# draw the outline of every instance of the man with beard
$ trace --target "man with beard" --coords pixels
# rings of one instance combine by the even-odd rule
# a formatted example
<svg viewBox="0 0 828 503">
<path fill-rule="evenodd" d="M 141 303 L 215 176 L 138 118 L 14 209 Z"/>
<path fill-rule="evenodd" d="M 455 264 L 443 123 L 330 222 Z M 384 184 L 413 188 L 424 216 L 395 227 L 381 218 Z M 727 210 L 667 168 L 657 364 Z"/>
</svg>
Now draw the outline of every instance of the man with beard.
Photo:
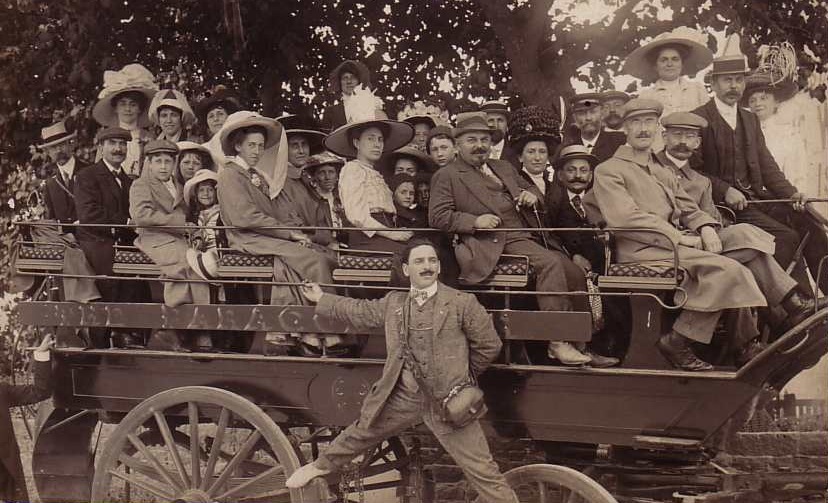
<svg viewBox="0 0 828 503">
<path fill-rule="evenodd" d="M 621 115 L 624 106 L 631 98 L 627 93 L 614 90 L 610 90 L 601 93 L 600 98 L 602 110 L 602 119 L 605 127 L 604 130 L 610 132 L 621 132 L 623 135 L 622 123 L 623 125 L 623 119 Z"/>
<path fill-rule="evenodd" d="M 44 143 L 38 147 L 46 153 L 56 169 L 49 170 L 55 174 L 46 180 L 44 195 L 47 213 L 47 218 L 53 219 L 62 224 L 76 223 L 77 217 L 73 192 L 77 173 L 85 166 L 72 154 L 76 136 L 76 132 L 68 132 L 65 121 L 61 121 L 41 130 Z M 64 232 L 75 232 L 73 227 L 64 227 Z"/>
<path fill-rule="evenodd" d="M 521 176 L 510 163 L 488 158 L 493 134 L 483 113 L 467 112 L 458 115 L 454 136 L 459 156 L 452 164 L 436 172 L 432 179 L 429 212 L 429 221 L 432 227 L 451 233 L 460 235 L 461 242 L 455 247 L 455 254 L 460 267 L 462 280 L 472 284 L 480 283 L 489 276 L 503 253 L 527 256 L 536 274 L 536 290 L 550 292 L 584 291 L 586 287 L 584 272 L 569 259 L 560 243 L 551 236 L 547 239 L 549 250 L 540 244 L 534 234 L 526 231 L 476 232 L 485 229 L 497 229 L 524 228 L 538 224 L 523 216 L 522 209 L 531 209 L 540 204 L 539 198 L 534 194 L 535 185 Z M 538 295 L 538 304 L 543 311 L 590 311 L 585 297 L 558 295 Z M 548 356 L 568 365 L 580 365 L 590 363 L 591 357 L 577 350 L 571 343 L 562 342 L 549 346 Z"/>
<path fill-rule="evenodd" d="M 127 224 L 129 220 L 129 195 L 132 179 L 124 172 L 122 165 L 127 155 L 127 142 L 132 141 L 132 133 L 120 127 L 105 127 L 97 134 L 97 142 L 102 153 L 102 159 L 97 163 L 77 173 L 74 194 L 79 224 Z M 132 229 L 117 227 L 79 227 L 76 232 L 79 244 L 96 275 L 112 275 L 115 252 L 115 244 L 131 246 L 136 235 Z M 95 281 L 103 302 L 138 302 L 149 297 L 148 287 L 144 282 L 129 281 L 127 285 L 113 279 L 102 279 Z M 113 333 L 113 344 L 119 347 L 143 346 L 143 339 L 135 333 Z M 90 328 L 93 345 L 98 348 L 109 348 L 109 328 Z"/>
<path fill-rule="evenodd" d="M 715 218 L 702 211 L 684 190 L 673 172 L 661 165 L 652 154 L 651 148 L 663 107 L 657 100 L 633 99 L 625 105 L 624 128 L 627 134 L 627 144 L 619 148 L 613 157 L 596 168 L 593 191 L 602 215 L 610 227 L 656 230 L 660 234 L 628 232 L 616 234 L 616 255 L 619 262 L 649 262 L 660 261 L 672 266 L 674 246 L 678 253 L 678 265 L 687 271 L 682 286 L 686 296 L 686 302 L 671 331 L 659 339 L 657 347 L 673 366 L 686 371 L 713 370 L 712 365 L 700 359 L 691 351 L 690 340 L 709 345 L 722 310 L 781 304 L 788 313 L 790 323 L 801 321 L 814 306 L 813 302 L 787 303 L 795 294 L 795 281 L 774 275 L 767 256 L 754 250 L 744 250 L 736 235 L 718 234 L 721 226 Z M 750 360 L 752 347 L 743 343 L 756 333 L 755 324 L 743 333 L 728 333 L 734 339 L 737 362 Z"/>
<path fill-rule="evenodd" d="M 597 158 L 600 163 L 611 157 L 619 146 L 623 145 L 626 137 L 623 133 L 608 131 L 603 128 L 602 118 L 601 95 L 597 93 L 585 93 L 574 96 L 570 103 L 575 128 L 570 128 L 569 137 L 565 144 L 577 144 L 585 146 L 588 152 Z"/>
<path fill-rule="evenodd" d="M 352 460 L 386 439 L 420 423 L 425 424 L 461 469 L 481 498 L 490 503 L 517 503 L 517 498 L 492 458 L 486 438 L 477 417 L 460 427 L 443 419 L 440 403 L 462 384 L 478 378 L 499 353 L 502 344 L 486 311 L 473 295 L 455 290 L 439 282 L 440 264 L 436 248 L 429 241 L 414 239 L 401 252 L 402 272 L 410 279 L 411 287 L 407 292 L 395 291 L 378 300 L 357 300 L 324 293 L 318 284 L 308 284 L 302 290 L 306 298 L 316 304 L 317 316 L 339 323 L 346 323 L 363 330 L 384 328 L 388 355 L 380 380 L 372 386 L 364 401 L 359 419 L 342 431 L 316 460 L 295 471 L 285 482 L 290 489 L 303 487 L 315 478 L 346 468 Z"/>
<path fill-rule="evenodd" d="M 812 275 L 823 292 L 828 292 L 828 275 L 818 278 L 819 263 L 828 250 L 828 237 L 822 228 L 805 213 L 808 196 L 788 181 L 767 148 L 760 124 L 755 114 L 739 106 L 745 87 L 745 76 L 748 70 L 744 57 L 735 43 L 725 47 L 724 55 L 714 60 L 710 76 L 714 96 L 709 102 L 692 111 L 707 120 L 709 126 L 702 131 L 701 169 L 711 180 L 714 201 L 725 204 L 734 211 L 737 221 L 752 224 L 772 234 L 776 242 L 775 256 L 780 265 L 787 267 L 793 261 L 802 236 L 806 234 L 810 235 L 803 254 Z M 760 199 L 793 199 L 792 205 L 778 204 L 748 204 Z M 796 277 L 804 288 L 810 288 L 809 281 L 804 272 Z"/>
</svg>

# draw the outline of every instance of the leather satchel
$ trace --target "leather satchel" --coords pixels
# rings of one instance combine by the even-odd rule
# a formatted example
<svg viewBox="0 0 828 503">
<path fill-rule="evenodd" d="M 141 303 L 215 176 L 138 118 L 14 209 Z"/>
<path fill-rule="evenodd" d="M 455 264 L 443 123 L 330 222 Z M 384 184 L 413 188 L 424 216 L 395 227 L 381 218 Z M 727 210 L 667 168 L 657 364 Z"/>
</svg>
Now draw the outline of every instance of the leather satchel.
<svg viewBox="0 0 828 503">
<path fill-rule="evenodd" d="M 448 395 L 440 402 L 443 421 L 457 428 L 461 428 L 483 416 L 487 412 L 487 408 L 485 404 L 483 391 L 472 380 L 455 386 L 450 391 Z"/>
</svg>

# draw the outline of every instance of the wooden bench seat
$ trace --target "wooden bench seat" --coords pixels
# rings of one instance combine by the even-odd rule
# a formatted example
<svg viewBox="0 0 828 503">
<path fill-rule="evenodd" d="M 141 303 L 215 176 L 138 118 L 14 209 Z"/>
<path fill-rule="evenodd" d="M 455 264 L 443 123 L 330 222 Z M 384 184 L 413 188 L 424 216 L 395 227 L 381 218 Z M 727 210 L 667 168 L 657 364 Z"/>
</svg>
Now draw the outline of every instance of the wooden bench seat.
<svg viewBox="0 0 828 503">
<path fill-rule="evenodd" d="M 672 264 L 668 265 L 663 263 L 614 263 L 609 266 L 606 274 L 599 277 L 598 284 L 600 288 L 649 290 L 670 290 L 676 287 L 676 269 Z M 682 283 L 687 271 L 679 266 L 678 271 L 678 285 Z"/>
</svg>

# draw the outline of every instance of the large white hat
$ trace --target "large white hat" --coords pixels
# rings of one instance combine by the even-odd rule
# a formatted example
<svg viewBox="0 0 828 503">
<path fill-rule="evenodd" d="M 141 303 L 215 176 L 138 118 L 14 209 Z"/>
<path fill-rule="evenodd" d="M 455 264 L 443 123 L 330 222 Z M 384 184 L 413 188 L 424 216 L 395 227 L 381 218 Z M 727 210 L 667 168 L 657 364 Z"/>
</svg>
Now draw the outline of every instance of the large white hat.
<svg viewBox="0 0 828 503">
<path fill-rule="evenodd" d="M 194 175 L 194 176 L 185 182 L 183 189 L 183 197 L 186 203 L 190 206 L 193 193 L 200 182 L 211 180 L 217 183 L 218 181 L 218 176 L 213 170 L 201 168 Z"/>
<path fill-rule="evenodd" d="M 182 125 L 187 126 L 195 122 L 195 115 L 184 94 L 179 91 L 171 89 L 163 89 L 155 93 L 149 106 L 148 115 L 150 122 L 154 125 L 159 125 L 158 114 L 159 108 L 166 106 L 179 110 L 181 114 Z"/>
<path fill-rule="evenodd" d="M 707 67 L 713 60 L 713 53 L 706 45 L 706 35 L 687 27 L 679 27 L 669 32 L 662 33 L 653 40 L 634 50 L 627 58 L 621 72 L 646 80 L 654 80 L 658 79 L 654 65 L 654 54 L 666 46 L 679 46 L 685 49 L 682 55 L 682 75 L 692 75 Z"/>
<path fill-rule="evenodd" d="M 113 100 L 121 94 L 128 92 L 138 92 L 146 97 L 146 106 L 150 103 L 158 90 L 153 74 L 142 65 L 135 63 L 124 66 L 120 71 L 104 71 L 104 86 L 98 96 L 98 101 L 94 106 L 92 114 L 94 119 L 100 124 L 106 126 L 118 126 L 119 124 L 115 110 Z M 146 109 L 140 116 L 138 122 L 139 127 L 145 127 L 150 124 Z"/>
<path fill-rule="evenodd" d="M 276 145 L 280 140 L 283 129 L 282 125 L 276 120 L 251 111 L 238 111 L 229 116 L 219 132 L 219 136 L 223 151 L 226 155 L 231 156 L 236 155 L 234 146 L 230 144 L 230 137 L 232 132 L 244 128 L 254 126 L 259 126 L 264 128 L 266 132 L 265 149 L 268 149 Z"/>
</svg>

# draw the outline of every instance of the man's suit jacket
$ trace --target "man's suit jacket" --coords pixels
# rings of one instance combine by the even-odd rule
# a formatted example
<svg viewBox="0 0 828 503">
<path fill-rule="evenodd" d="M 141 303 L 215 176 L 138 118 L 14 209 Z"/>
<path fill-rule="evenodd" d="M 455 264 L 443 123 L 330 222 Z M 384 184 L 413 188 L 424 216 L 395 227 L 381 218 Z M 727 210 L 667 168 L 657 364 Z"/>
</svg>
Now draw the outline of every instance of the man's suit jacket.
<svg viewBox="0 0 828 503">
<path fill-rule="evenodd" d="M 454 162 L 436 172 L 432 179 L 429 206 L 429 222 L 432 227 L 460 235 L 461 243 L 454 249 L 461 271 L 461 277 L 471 283 L 480 282 L 490 275 L 503 251 L 505 244 L 505 234 L 496 232 L 475 232 L 474 222 L 478 216 L 485 214 L 494 214 L 502 217 L 492 203 L 494 193 L 486 185 L 476 169 L 458 157 Z M 536 186 L 518 175 L 517 170 L 508 162 L 489 159 L 487 164 L 503 183 L 514 199 L 524 190 L 532 192 L 537 190 Z M 554 249 L 563 250 L 559 242 L 553 238 L 548 244 Z M 538 226 L 532 219 L 525 219 L 527 226 Z"/>
<path fill-rule="evenodd" d="M 79 160 L 75 159 L 74 173 L 67 183 L 59 169 L 55 165 L 55 174 L 46 180 L 45 187 L 45 202 L 47 210 L 47 217 L 63 224 L 70 224 L 77 220 L 77 215 L 75 202 L 74 189 L 75 181 L 80 171 L 85 167 Z"/>
<path fill-rule="evenodd" d="M 347 123 L 347 118 L 345 112 L 344 104 L 341 101 L 324 109 L 321 124 L 323 131 L 330 132 Z"/>
<path fill-rule="evenodd" d="M 0 382 L 0 461 L 5 469 L 0 469 L 0 501 L 29 501 L 24 474 L 20 457 L 20 452 L 13 427 L 9 408 L 36 403 L 51 397 L 51 362 L 34 361 L 34 385 L 14 385 Z"/>
<path fill-rule="evenodd" d="M 689 162 L 679 169 L 667 155 L 664 150 L 655 154 L 656 159 L 664 166 L 672 170 L 677 176 L 682 187 L 694 200 L 698 205 L 702 211 L 717 218 L 721 222 L 721 215 L 716 207 L 713 199 L 712 184 L 710 178 L 699 172 L 700 167 L 696 162 L 698 158 L 691 158 Z"/>
<path fill-rule="evenodd" d="M 473 295 L 439 284 L 437 292 L 429 302 L 435 302 L 434 309 L 433 336 L 424 342 L 429 346 L 425 353 L 433 356 L 432 360 L 419 363 L 425 368 L 425 382 L 432 396 L 439 400 L 445 397 L 453 387 L 467 381 L 470 376 L 478 377 L 499 354 L 502 344 L 489 315 Z M 396 385 L 404 365 L 401 340 L 408 332 L 406 325 L 410 304 L 408 292 L 395 291 L 378 300 L 351 299 L 334 295 L 324 295 L 316 306 L 316 313 L 323 318 L 349 324 L 360 330 L 384 328 L 387 351 L 386 362 L 381 379 L 373 384 L 363 403 L 360 420 L 368 427 L 375 421 Z"/>
<path fill-rule="evenodd" d="M 590 228 L 596 227 L 585 216 L 581 217 L 571 205 L 566 188 L 557 181 L 548 185 L 545 199 L 546 217 L 545 224 L 549 227 Z M 604 251 L 603 246 L 592 233 L 571 232 L 559 231 L 558 234 L 567 252 L 571 255 L 579 254 L 588 259 L 596 271 L 602 271 L 604 264 Z"/>
<path fill-rule="evenodd" d="M 767 149 L 762 131 L 756 115 L 740 107 L 738 107 L 738 120 L 744 128 L 746 143 L 743 147 L 749 173 L 751 185 L 761 198 L 764 191 L 768 191 L 773 198 L 790 198 L 798 189 L 790 184 Z M 732 135 L 732 130 L 721 116 L 713 99 L 692 112 L 705 118 L 708 122 L 708 127 L 702 130 L 702 145 L 700 150 L 702 158 L 701 168 L 713 183 L 713 196 L 716 202 L 722 202 L 727 189 L 732 186 L 722 178 L 732 173 L 723 173 L 720 158 L 724 138 Z"/>
<path fill-rule="evenodd" d="M 618 148 L 626 143 L 626 137 L 625 133 L 612 131 L 608 131 L 604 128 L 600 133 L 597 141 L 593 147 L 591 153 L 597 158 L 599 163 L 607 160 L 613 156 Z M 583 145 L 580 132 L 576 127 L 572 127 L 570 134 L 570 140 L 564 144 L 567 146 L 574 144 Z"/>
<path fill-rule="evenodd" d="M 122 172 L 119 184 L 105 163 L 102 160 L 77 173 L 74 190 L 75 202 L 78 218 L 81 224 L 126 224 L 129 217 L 129 192 L 132 180 Z M 99 241 L 112 241 L 115 237 L 130 241 L 134 238 L 134 232 L 126 232 L 122 229 L 114 232 L 111 228 L 102 227 L 98 228 L 82 228 L 77 231 L 78 240 Z"/>
</svg>

